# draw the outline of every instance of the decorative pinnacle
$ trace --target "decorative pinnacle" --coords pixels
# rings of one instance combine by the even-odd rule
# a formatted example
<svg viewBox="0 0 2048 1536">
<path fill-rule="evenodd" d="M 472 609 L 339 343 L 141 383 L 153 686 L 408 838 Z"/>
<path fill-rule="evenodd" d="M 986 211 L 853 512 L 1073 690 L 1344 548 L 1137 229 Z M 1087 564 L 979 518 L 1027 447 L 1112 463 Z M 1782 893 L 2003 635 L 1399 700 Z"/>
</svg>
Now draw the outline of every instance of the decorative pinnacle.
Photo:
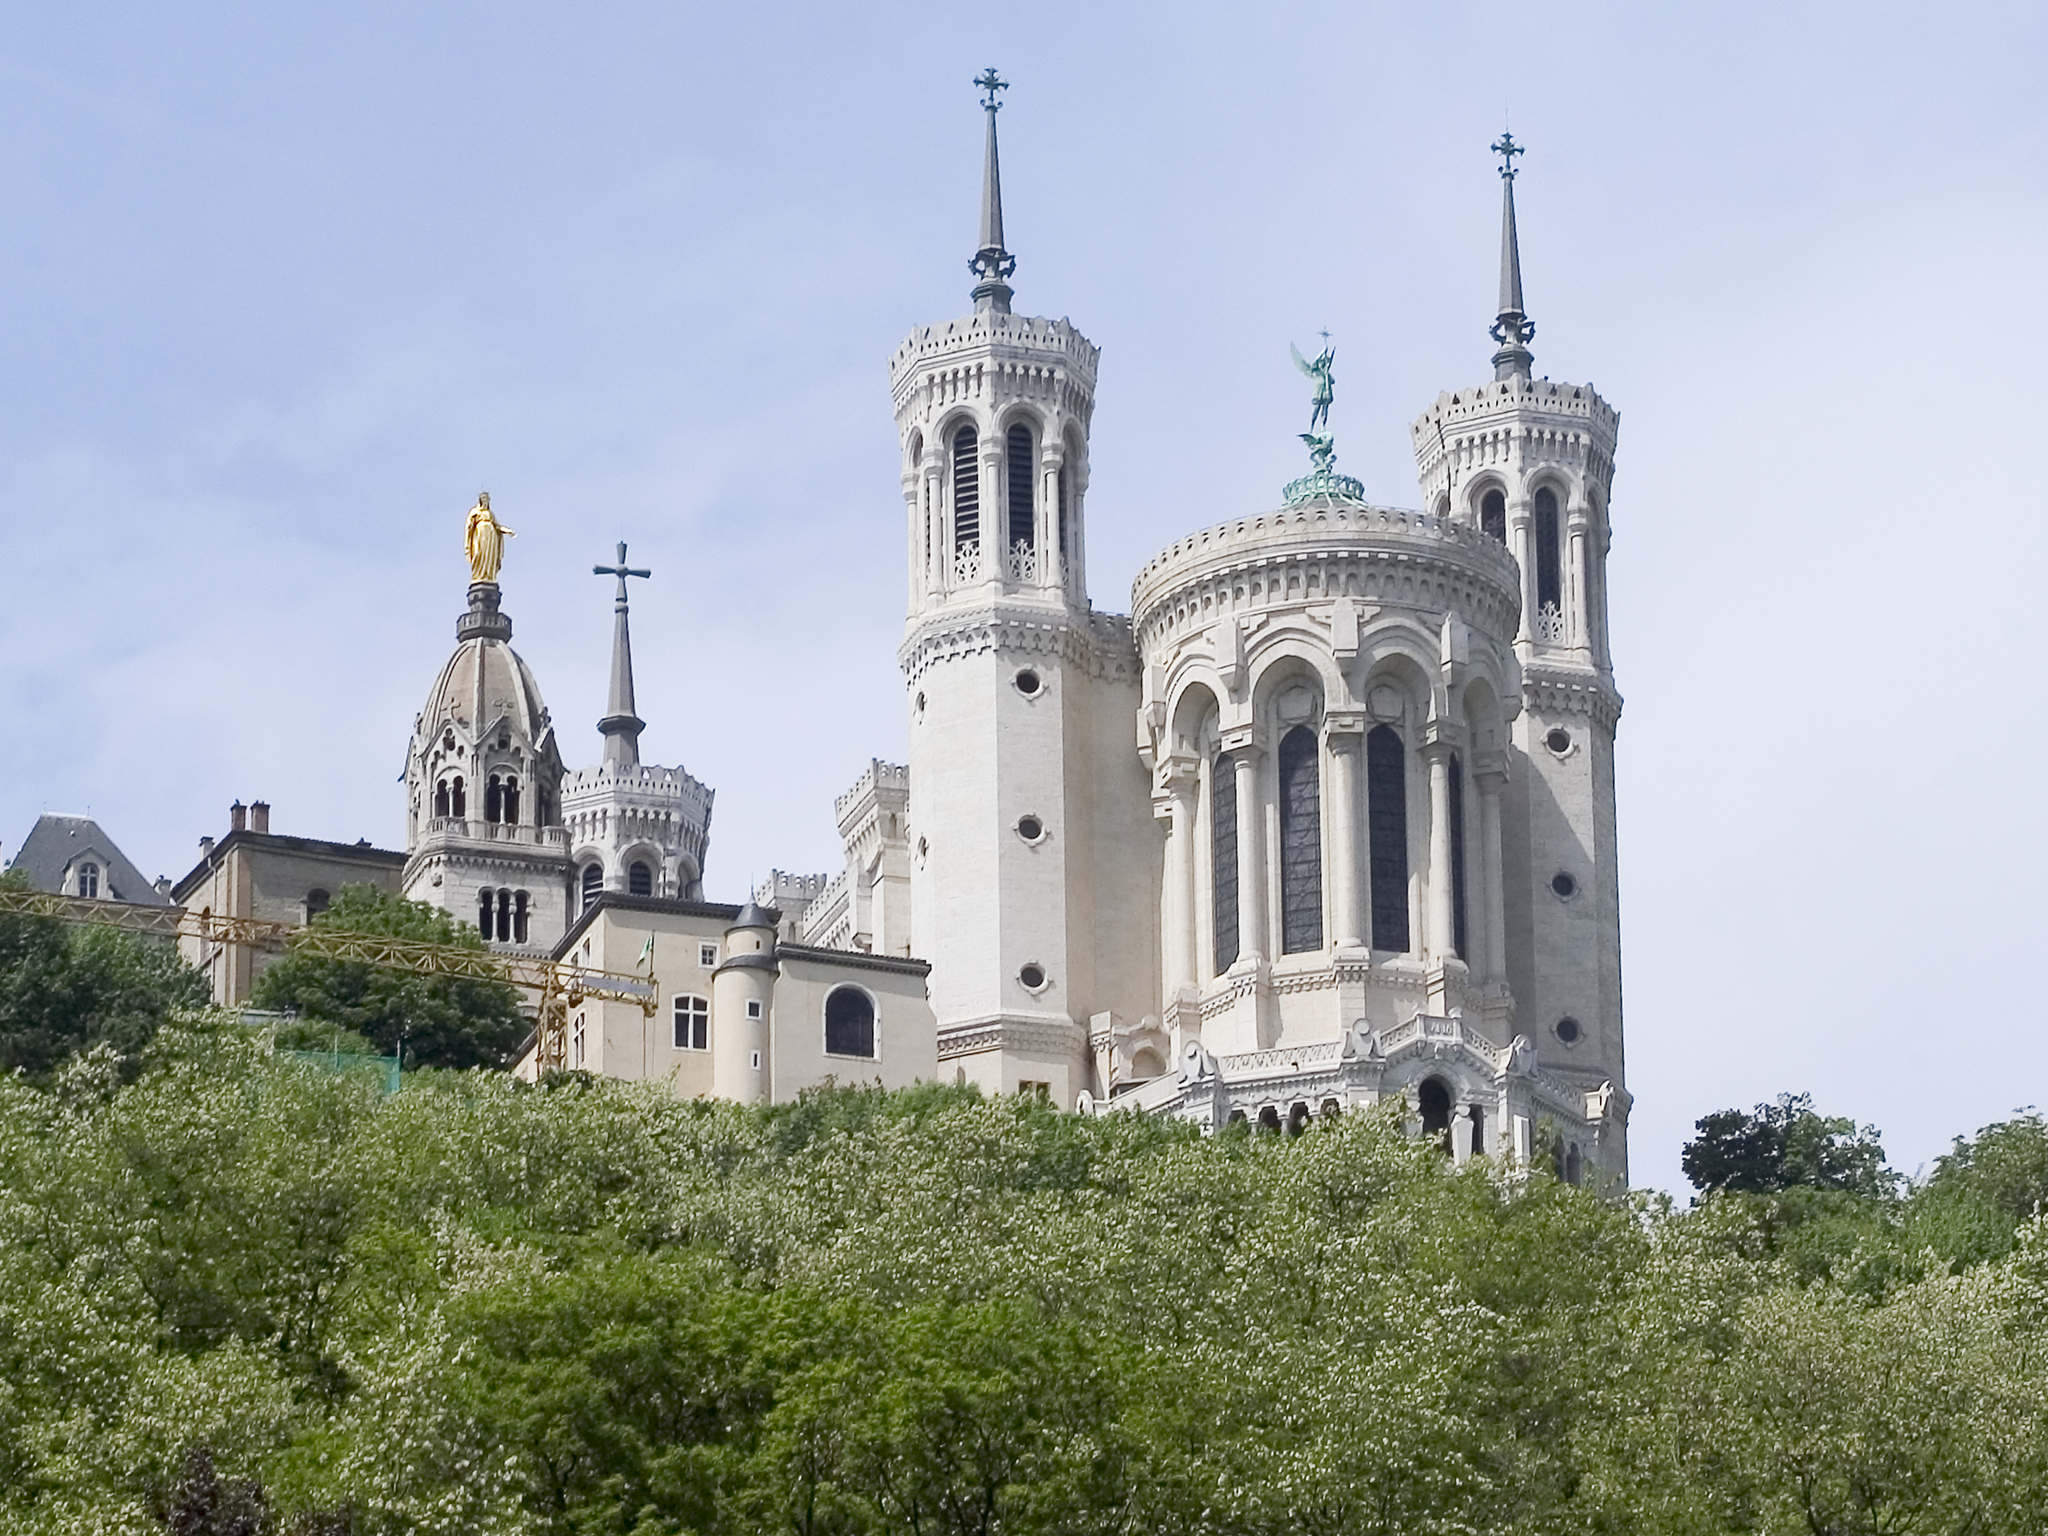
<svg viewBox="0 0 2048 1536">
<path fill-rule="evenodd" d="M 604 761 L 607 767 L 633 767 L 639 764 L 638 738 L 645 725 L 636 714 L 629 627 L 627 578 L 651 578 L 651 570 L 627 566 L 627 544 L 618 543 L 616 561 L 612 566 L 594 565 L 593 574 L 617 577 L 614 646 L 607 713 L 598 726 L 606 740 Z"/>
<path fill-rule="evenodd" d="M 972 83 L 984 93 L 981 103 L 986 114 L 985 160 L 980 223 L 980 246 L 968 264 L 979 280 L 971 292 L 978 311 L 1008 313 L 1012 291 L 1005 281 L 1015 270 L 1016 258 L 1006 250 L 1004 240 L 996 114 L 1002 106 L 997 94 L 1009 87 L 991 66 Z"/>
<path fill-rule="evenodd" d="M 1505 128 L 1499 140 L 1489 147 L 1503 159 L 1499 171 L 1503 188 L 1500 285 L 1498 316 L 1488 332 L 1500 346 L 1493 358 L 1497 380 L 1528 377 L 1533 359 L 1527 345 L 1533 338 L 1536 328 L 1526 315 L 1522 290 L 1515 206 L 1513 191 L 1517 172 L 1513 158 L 1526 152 Z"/>
</svg>

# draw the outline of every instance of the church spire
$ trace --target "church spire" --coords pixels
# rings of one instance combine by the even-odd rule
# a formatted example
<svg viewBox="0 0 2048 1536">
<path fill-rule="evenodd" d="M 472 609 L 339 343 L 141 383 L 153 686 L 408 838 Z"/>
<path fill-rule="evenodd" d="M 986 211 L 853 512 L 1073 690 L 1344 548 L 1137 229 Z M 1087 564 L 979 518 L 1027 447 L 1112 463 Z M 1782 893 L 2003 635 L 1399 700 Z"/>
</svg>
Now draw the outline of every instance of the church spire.
<svg viewBox="0 0 2048 1536">
<path fill-rule="evenodd" d="M 1498 380 L 1529 376 L 1533 357 L 1526 344 L 1535 336 L 1534 323 L 1527 318 L 1523 299 L 1513 190 L 1515 176 L 1514 157 L 1525 152 L 1506 130 L 1490 148 L 1503 159 L 1499 172 L 1503 187 L 1499 312 L 1489 332 L 1500 347 L 1492 359 Z"/>
<path fill-rule="evenodd" d="M 626 564 L 627 544 L 619 542 L 615 566 L 593 566 L 593 573 L 617 577 L 614 644 L 607 712 L 598 727 L 605 737 L 604 764 L 609 768 L 639 766 L 638 738 L 645 725 L 636 715 L 629 629 L 628 577 L 650 578 L 651 570 L 630 568 Z"/>
<path fill-rule="evenodd" d="M 1005 249 L 1004 240 L 996 114 L 1001 109 L 997 94 L 1008 87 L 992 66 L 972 82 L 984 93 L 982 103 L 986 116 L 985 166 L 981 202 L 979 248 L 968 264 L 978 280 L 971 292 L 978 312 L 1009 313 L 1012 290 L 1005 280 L 1013 273 L 1017 259 Z"/>
</svg>

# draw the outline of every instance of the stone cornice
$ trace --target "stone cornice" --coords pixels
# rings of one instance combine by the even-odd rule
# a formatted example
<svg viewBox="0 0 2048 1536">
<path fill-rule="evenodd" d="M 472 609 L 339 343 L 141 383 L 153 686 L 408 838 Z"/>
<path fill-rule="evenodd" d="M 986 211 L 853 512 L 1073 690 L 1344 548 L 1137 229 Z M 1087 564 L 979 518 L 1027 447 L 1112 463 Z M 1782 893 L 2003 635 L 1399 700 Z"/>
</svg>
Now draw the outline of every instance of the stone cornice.
<svg viewBox="0 0 2048 1536">
<path fill-rule="evenodd" d="M 907 682 L 914 683 L 935 663 L 973 655 L 994 653 L 1051 656 L 1079 668 L 1090 677 L 1135 683 L 1139 664 L 1130 636 L 1129 621 L 1121 616 L 1050 608 L 1028 610 L 993 606 L 955 611 L 943 610 L 916 618 L 897 655 Z"/>
<path fill-rule="evenodd" d="M 1523 697 L 1527 707 L 1550 713 L 1574 713 L 1588 715 L 1611 735 L 1617 726 L 1623 702 L 1612 682 L 1591 671 L 1564 670 L 1531 660 L 1523 666 Z"/>
<path fill-rule="evenodd" d="M 1042 1057 L 1065 1057 L 1078 1061 L 1086 1049 L 1086 1029 L 1070 1020 L 1037 1020 L 995 1019 L 942 1026 L 937 1033 L 937 1057 L 944 1060 L 996 1051 Z"/>
</svg>

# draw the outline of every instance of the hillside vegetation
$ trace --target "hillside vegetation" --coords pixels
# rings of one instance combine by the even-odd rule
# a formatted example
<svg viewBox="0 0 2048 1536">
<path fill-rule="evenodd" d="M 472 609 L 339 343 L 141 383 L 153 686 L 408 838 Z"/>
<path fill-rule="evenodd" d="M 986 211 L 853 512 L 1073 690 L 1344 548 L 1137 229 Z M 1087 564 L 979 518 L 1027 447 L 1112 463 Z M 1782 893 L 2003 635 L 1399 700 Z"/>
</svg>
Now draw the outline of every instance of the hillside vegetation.
<svg viewBox="0 0 2048 1536">
<path fill-rule="evenodd" d="M 955 1090 L 822 1092 L 773 1110 L 673 1101 L 658 1090 L 569 1078 L 536 1090 L 494 1074 L 420 1072 L 387 1097 L 380 1076 L 288 1060 L 224 1020 L 168 1024 L 127 1071 L 103 1045 L 38 1084 L 0 1079 L 0 1530 L 33 1532 L 672 1533 L 1676 1533 L 2035 1533 L 2048 1489 L 2048 1227 L 2027 1217 L 2042 1192 L 2041 1123 L 2024 1118 L 1961 1147 L 1927 1189 L 1729 1188 L 1687 1212 L 1449 1164 L 1378 1115 L 1353 1115 L 1290 1140 L 1069 1114 Z"/>
</svg>

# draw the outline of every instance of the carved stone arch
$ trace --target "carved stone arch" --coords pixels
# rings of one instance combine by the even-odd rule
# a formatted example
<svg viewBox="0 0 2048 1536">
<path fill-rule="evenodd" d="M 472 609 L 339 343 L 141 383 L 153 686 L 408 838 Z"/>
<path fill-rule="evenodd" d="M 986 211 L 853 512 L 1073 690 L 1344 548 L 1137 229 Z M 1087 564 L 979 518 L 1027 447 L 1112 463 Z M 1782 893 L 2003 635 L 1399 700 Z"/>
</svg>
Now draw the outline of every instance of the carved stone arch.
<svg viewBox="0 0 2048 1536">
<path fill-rule="evenodd" d="M 1500 696 L 1489 679 L 1483 676 L 1472 676 L 1460 691 L 1458 712 L 1465 726 L 1466 743 L 1475 763 L 1505 752 L 1508 742 L 1506 725 L 1507 719 L 1502 707 Z"/>
<path fill-rule="evenodd" d="M 1361 629 L 1359 660 L 1355 663 L 1356 697 L 1369 704 L 1371 690 L 1386 681 L 1396 681 L 1422 708 L 1421 719 L 1445 718 L 1449 702 L 1442 676 L 1439 633 L 1405 617 L 1383 614 Z"/>
<path fill-rule="evenodd" d="M 1490 467 L 1474 473 L 1461 489 L 1459 500 L 1461 513 L 1476 525 L 1485 496 L 1492 491 L 1498 491 L 1511 499 L 1513 494 L 1506 475 L 1498 469 Z"/>
<path fill-rule="evenodd" d="M 1270 624 L 1246 640 L 1246 662 L 1251 684 L 1247 694 L 1254 717 L 1269 709 L 1274 688 L 1288 675 L 1308 674 L 1316 684 L 1323 707 L 1347 697 L 1346 682 L 1337 664 L 1327 633 L 1303 619 Z"/>
<path fill-rule="evenodd" d="M 1029 400 L 1015 399 L 1001 403 L 993 413 L 992 430 L 999 436 L 1005 437 L 1012 426 L 1022 423 L 1031 429 L 1035 441 L 1041 446 L 1053 428 L 1040 404 Z"/>
<path fill-rule="evenodd" d="M 1212 717 L 1220 719 L 1223 698 L 1228 697 L 1212 666 L 1198 664 L 1199 670 L 1192 667 L 1170 693 L 1167 712 L 1169 753 L 1201 752 L 1206 726 Z"/>
<path fill-rule="evenodd" d="M 1566 515 L 1583 494 L 1583 481 L 1563 462 L 1545 460 L 1535 465 L 1524 474 L 1522 484 L 1523 494 L 1532 502 L 1538 490 L 1548 488 L 1558 497 L 1560 516 Z"/>
</svg>

